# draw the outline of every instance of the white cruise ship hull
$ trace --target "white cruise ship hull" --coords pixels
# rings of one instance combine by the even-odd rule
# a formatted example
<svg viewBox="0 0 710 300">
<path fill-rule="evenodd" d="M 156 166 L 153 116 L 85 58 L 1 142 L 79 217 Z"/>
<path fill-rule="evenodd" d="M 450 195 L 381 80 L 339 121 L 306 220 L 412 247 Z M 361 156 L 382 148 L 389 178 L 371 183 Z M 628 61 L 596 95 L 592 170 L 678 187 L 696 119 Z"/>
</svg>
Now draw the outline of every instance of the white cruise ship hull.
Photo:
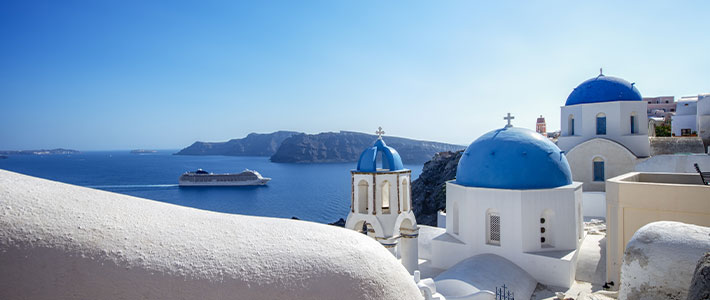
<svg viewBox="0 0 710 300">
<path fill-rule="evenodd" d="M 240 173 L 231 173 L 219 174 L 209 173 L 199 168 L 196 172 L 187 172 L 180 176 L 178 181 L 180 186 L 245 186 L 264 185 L 272 179 L 263 177 L 259 172 L 248 169 Z"/>
<path fill-rule="evenodd" d="M 215 177 L 215 179 L 197 182 L 191 181 L 187 181 L 179 180 L 179 186 L 248 186 L 265 185 L 271 178 L 266 178 L 254 180 L 246 181 L 218 181 Z"/>
</svg>

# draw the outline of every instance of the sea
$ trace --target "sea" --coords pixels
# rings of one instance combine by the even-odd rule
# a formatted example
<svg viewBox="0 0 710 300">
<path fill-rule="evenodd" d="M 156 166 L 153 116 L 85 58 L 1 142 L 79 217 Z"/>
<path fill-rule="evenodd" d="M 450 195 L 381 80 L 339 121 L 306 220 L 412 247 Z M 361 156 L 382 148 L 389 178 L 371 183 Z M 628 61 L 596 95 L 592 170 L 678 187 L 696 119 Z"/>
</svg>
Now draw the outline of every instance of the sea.
<svg viewBox="0 0 710 300">
<path fill-rule="evenodd" d="M 172 155 L 179 150 L 161 150 L 155 153 L 133 154 L 128 151 L 93 151 L 67 155 L 13 155 L 6 159 L 0 159 L 0 169 L 70 184 L 149 199 L 193 208 L 226 213 L 285 218 L 295 218 L 322 223 L 330 223 L 346 217 L 350 208 L 351 186 L 351 170 L 356 168 L 356 162 L 307 164 L 295 163 L 273 163 L 266 157 L 218 156 L 192 156 Z M 201 169 L 216 173 L 240 172 L 246 169 L 255 170 L 272 179 L 266 186 L 226 187 L 178 187 L 178 176 L 187 171 Z M 405 168 L 412 170 L 412 179 L 417 179 L 422 170 L 423 164 L 405 164 Z"/>
</svg>

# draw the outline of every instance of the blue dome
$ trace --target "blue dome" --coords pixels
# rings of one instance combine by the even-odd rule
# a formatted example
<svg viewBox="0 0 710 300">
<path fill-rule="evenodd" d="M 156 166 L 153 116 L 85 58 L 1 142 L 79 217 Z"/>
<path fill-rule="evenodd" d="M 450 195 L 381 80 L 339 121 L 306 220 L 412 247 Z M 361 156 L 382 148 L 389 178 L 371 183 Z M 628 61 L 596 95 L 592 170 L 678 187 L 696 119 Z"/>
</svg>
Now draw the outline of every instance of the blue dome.
<svg viewBox="0 0 710 300">
<path fill-rule="evenodd" d="M 642 97 L 640 93 L 633 84 L 619 78 L 608 76 L 600 75 L 596 77 L 585 81 L 575 88 L 568 97 L 565 106 L 580 104 L 619 101 L 642 101 Z"/>
<path fill-rule="evenodd" d="M 541 189 L 552 188 L 572 184 L 572 175 L 567 159 L 561 150 L 549 140 L 538 133 L 527 129 L 509 127 L 488 132 L 469 145 L 459 161 L 455 183 L 466 186 L 473 187 L 504 189 Z"/>
<path fill-rule="evenodd" d="M 404 170 L 404 168 L 399 154 L 394 148 L 387 146 L 382 139 L 378 139 L 373 146 L 364 150 L 360 156 L 357 167 L 357 171 L 364 172 L 393 171 Z M 376 165 L 377 161 L 377 157 L 381 152 L 381 159 L 382 165 L 379 171 Z"/>
</svg>

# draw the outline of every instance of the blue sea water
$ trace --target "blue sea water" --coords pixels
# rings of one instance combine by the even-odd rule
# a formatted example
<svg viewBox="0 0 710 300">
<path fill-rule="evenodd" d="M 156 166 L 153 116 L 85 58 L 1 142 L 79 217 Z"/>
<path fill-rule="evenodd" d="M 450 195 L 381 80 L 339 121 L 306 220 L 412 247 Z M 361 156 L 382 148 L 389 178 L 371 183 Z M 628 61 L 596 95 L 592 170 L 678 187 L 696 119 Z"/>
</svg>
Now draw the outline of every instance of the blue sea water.
<svg viewBox="0 0 710 300">
<path fill-rule="evenodd" d="M 197 156 L 173 156 L 174 150 L 148 154 L 131 154 L 127 151 L 99 151 L 70 155 L 14 155 L 6 159 L 0 159 L 0 169 L 7 170 L 42 178 L 190 207 L 218 212 L 286 218 L 297 217 L 304 220 L 327 223 L 346 217 L 350 206 L 351 180 L 349 170 L 356 168 L 356 163 L 297 164 L 271 163 L 267 157 Z M 199 168 L 216 173 L 239 172 L 247 168 L 259 171 L 263 176 L 273 178 L 266 186 L 232 187 L 178 187 L 177 182 L 179 176 L 186 171 L 193 171 Z M 412 171 L 412 179 L 418 178 L 423 165 L 404 165 Z"/>
</svg>

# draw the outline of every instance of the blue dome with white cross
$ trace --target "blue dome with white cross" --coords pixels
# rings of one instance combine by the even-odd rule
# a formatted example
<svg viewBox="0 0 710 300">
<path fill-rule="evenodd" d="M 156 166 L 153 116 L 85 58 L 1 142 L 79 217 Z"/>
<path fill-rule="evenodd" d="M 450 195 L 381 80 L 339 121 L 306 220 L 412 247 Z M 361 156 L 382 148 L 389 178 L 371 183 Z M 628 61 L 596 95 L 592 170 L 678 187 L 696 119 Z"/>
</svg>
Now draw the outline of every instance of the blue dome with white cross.
<svg viewBox="0 0 710 300">
<path fill-rule="evenodd" d="M 572 184 L 572 177 L 569 164 L 563 152 L 557 146 L 544 136 L 529 129 L 507 127 L 486 133 L 470 144 L 464 152 L 459 162 L 455 182 L 457 184 L 470 187 L 523 190 L 528 189 L 547 189 Z"/>
<path fill-rule="evenodd" d="M 566 101 L 566 106 L 580 104 L 607 102 L 618 101 L 642 101 L 642 97 L 638 89 L 631 83 L 623 79 L 601 74 L 598 76 L 585 81 L 578 86 L 571 92 Z"/>
<path fill-rule="evenodd" d="M 366 149 L 361 153 L 357 167 L 357 171 L 362 172 L 384 172 L 404 170 L 401 158 L 397 151 L 393 148 L 386 145 L 380 136 L 376 141 L 373 146 Z M 380 168 L 377 167 L 378 157 L 381 162 Z"/>
</svg>

